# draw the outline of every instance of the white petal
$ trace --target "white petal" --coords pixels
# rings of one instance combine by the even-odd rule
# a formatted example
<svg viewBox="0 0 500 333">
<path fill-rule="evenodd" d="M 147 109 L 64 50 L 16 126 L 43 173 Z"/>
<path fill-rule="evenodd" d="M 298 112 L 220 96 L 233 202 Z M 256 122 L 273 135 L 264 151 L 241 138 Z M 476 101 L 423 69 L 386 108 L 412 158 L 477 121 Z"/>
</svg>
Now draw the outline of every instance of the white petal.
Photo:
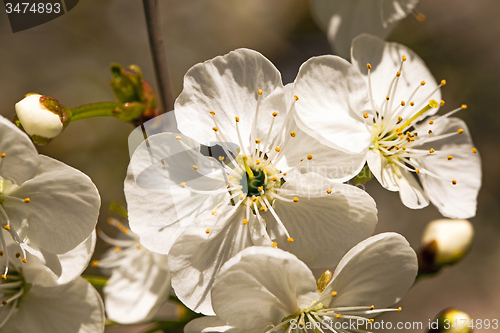
<svg viewBox="0 0 500 333">
<path fill-rule="evenodd" d="M 350 49 L 352 40 L 361 33 L 370 33 L 385 38 L 398 21 L 402 19 L 413 10 L 419 0 L 351 0 L 347 1 L 341 0 L 312 0 L 314 13 L 320 26 L 328 32 L 328 39 L 334 50 L 338 54 L 345 58 L 350 57 Z"/>
<path fill-rule="evenodd" d="M 354 186 L 329 182 L 328 180 L 312 174 L 306 174 L 286 182 L 282 189 L 288 192 L 284 197 L 291 198 L 295 196 L 300 200 L 296 202 L 287 202 L 276 199 L 273 205 L 275 211 L 294 241 L 289 244 L 287 237 L 279 227 L 270 213 L 265 213 L 268 227 L 272 234 L 279 235 L 276 241 L 279 247 L 294 254 L 312 268 L 333 267 L 351 247 L 372 234 L 377 222 L 377 210 L 374 200 L 365 192 Z M 332 189 L 331 194 L 327 194 L 326 189 Z"/>
<path fill-rule="evenodd" d="M 199 144 L 185 136 L 172 133 L 161 133 L 150 137 L 136 149 L 129 166 L 125 183 L 125 193 L 127 201 L 130 225 L 133 232 L 140 235 L 142 244 L 149 249 L 158 253 L 167 254 L 170 248 L 182 231 L 204 212 L 211 211 L 219 204 L 224 201 L 228 204 L 229 193 L 225 190 L 226 186 L 220 164 L 212 159 L 206 157 L 199 153 Z"/>
<path fill-rule="evenodd" d="M 215 311 L 221 320 L 233 326 L 263 332 L 270 325 L 277 325 L 286 317 L 299 311 L 303 308 L 308 306 L 319 296 L 316 287 L 315 279 L 307 266 L 293 255 L 284 251 L 270 247 L 251 247 L 241 252 L 224 265 L 213 288 L 212 302 Z"/>
<path fill-rule="evenodd" d="M 439 102 L 441 99 L 441 94 L 439 89 L 433 93 L 438 86 L 433 76 L 421 58 L 415 52 L 403 45 L 396 43 L 387 42 L 377 37 L 365 34 L 354 39 L 352 46 L 352 61 L 353 65 L 364 77 L 367 82 L 367 63 L 370 63 L 372 67 L 370 75 L 371 79 L 372 95 L 376 105 L 381 105 L 387 96 L 390 96 L 393 103 L 394 110 L 401 102 L 405 100 L 406 106 L 404 111 L 401 115 L 404 119 L 408 119 L 429 103 L 429 100 L 434 99 Z M 396 76 L 397 71 L 399 71 L 403 54 L 407 59 L 403 65 L 395 94 L 389 93 L 389 89 L 391 82 Z M 436 113 L 438 109 L 433 108 L 425 115 L 430 115 Z M 419 90 L 411 100 L 408 100 L 419 85 Z M 412 107 L 409 105 L 412 100 L 416 104 Z M 421 85 L 422 80 L 426 82 L 424 86 Z"/>
<path fill-rule="evenodd" d="M 196 312 L 200 312 L 206 315 L 213 315 L 210 290 L 220 269 L 225 262 L 243 249 L 253 245 L 251 237 L 250 224 L 244 225 L 245 211 L 241 206 L 234 213 L 230 212 L 218 215 L 218 224 L 223 226 L 210 229 L 207 235 L 206 229 L 194 228 L 187 228 L 174 244 L 169 253 L 169 264 L 172 276 L 172 285 L 178 298 L 188 307 Z"/>
<path fill-rule="evenodd" d="M 106 311 L 109 319 L 122 324 L 127 324 L 136 323 L 152 319 L 163 303 L 167 300 L 170 290 L 170 275 L 166 256 L 143 249 L 142 251 L 136 251 L 137 255 L 131 256 L 129 262 L 114 269 L 111 277 L 104 288 L 105 301 Z M 163 258 L 164 264 L 160 266 L 154 257 L 159 257 Z"/>
<path fill-rule="evenodd" d="M 30 247 L 26 247 L 26 251 L 37 258 L 29 258 L 24 270 L 24 275 L 27 281 L 38 285 L 49 286 L 64 284 L 76 279 L 86 269 L 94 251 L 96 240 L 95 230 L 88 239 L 83 242 L 74 249 L 66 253 L 57 255 L 42 250 L 37 250 Z M 41 270 L 38 263 L 46 265 Z"/>
<path fill-rule="evenodd" d="M 401 177 L 395 177 L 398 184 L 400 197 L 403 204 L 409 208 L 414 209 L 419 209 L 428 206 L 429 200 L 427 195 L 422 188 L 415 177 L 410 172 L 399 167 L 397 167 L 401 173 Z"/>
<path fill-rule="evenodd" d="M 0 153 L 5 153 L 5 157 L 0 158 L 0 176 L 5 179 L 10 179 L 19 185 L 33 176 L 37 169 L 40 162 L 39 161 L 38 153 L 29 137 L 19 129 L 11 122 L 0 115 Z"/>
<path fill-rule="evenodd" d="M 219 318 L 211 316 L 207 316 L 205 317 L 197 318 L 189 322 L 184 328 L 184 333 L 217 333 L 221 332 L 230 333 L 256 333 L 256 331 L 241 329 L 230 326 L 220 320 Z"/>
<path fill-rule="evenodd" d="M 29 226 L 28 235 L 30 242 L 34 246 L 55 254 L 65 253 L 73 249 L 88 238 L 96 226 L 100 205 L 100 199 L 97 189 L 88 176 L 77 170 L 49 157 L 41 155 L 40 159 L 41 163 L 34 177 L 8 193 L 19 198 L 31 198 L 29 203 L 19 202 L 12 200 L 5 200 L 4 206 L 17 231 L 22 219 L 26 218 Z"/>
<path fill-rule="evenodd" d="M 371 143 L 371 137 L 364 125 L 362 115 L 367 108 L 369 102 L 366 83 L 363 78 L 351 64 L 339 57 L 326 55 L 309 59 L 300 68 L 294 84 L 293 93 L 300 98 L 295 104 L 297 126 L 322 144 L 348 152 L 361 153 L 365 151 Z"/>
<path fill-rule="evenodd" d="M 286 147 L 291 140 L 291 146 L 283 152 L 283 157 L 276 166 L 280 171 L 286 171 L 300 163 L 301 160 L 305 160 L 295 172 L 305 173 L 308 172 L 314 172 L 327 178 L 341 182 L 351 179 L 360 172 L 365 162 L 365 153 L 347 153 L 338 149 L 332 148 L 322 144 L 317 140 L 300 129 L 297 124 L 294 116 L 290 115 L 287 119 L 286 129 L 283 134 L 283 140 L 280 148 Z M 285 86 L 285 94 L 287 101 L 287 108 L 296 102 L 293 96 L 293 84 L 289 84 Z M 297 134 L 294 138 L 290 134 L 293 130 Z M 311 160 L 307 159 L 308 155 L 312 156 Z M 275 147 L 269 148 L 272 152 Z"/>
<path fill-rule="evenodd" d="M 185 74 L 183 90 L 175 102 L 175 112 L 179 130 L 183 133 L 203 144 L 210 145 L 218 141 L 212 128 L 215 124 L 209 111 L 214 111 L 220 134 L 230 142 L 238 143 L 235 120 L 236 116 L 240 118 L 239 126 L 244 148 L 248 152 L 252 127 L 254 126 L 257 107 L 258 91 L 262 90 L 257 127 L 257 137 L 264 141 L 270 126 L 273 112 L 278 112 L 271 137 L 275 136 L 286 115 L 286 110 L 280 73 L 268 59 L 258 52 L 247 49 L 239 49 L 194 66 Z"/>
<path fill-rule="evenodd" d="M 9 333 L 18 333 L 22 332 L 39 333 L 96 333 L 104 331 L 104 310 L 101 298 L 96 290 L 87 281 L 82 278 L 77 279 L 65 285 L 52 287 L 44 287 L 33 285 L 21 302 L 19 310 L 8 322 L 2 329 L 2 332 Z"/>
<path fill-rule="evenodd" d="M 324 293 L 337 292 L 337 296 L 331 299 L 329 307 L 354 306 L 369 306 L 373 305 L 377 308 L 386 308 L 398 302 L 404 295 L 414 282 L 418 268 L 416 255 L 404 237 L 395 233 L 383 233 L 369 238 L 352 248 L 342 259 L 335 270 L 333 279 L 325 289 Z"/>
<path fill-rule="evenodd" d="M 417 159 L 421 166 L 443 179 L 439 179 L 425 175 L 421 177 L 423 186 L 431 201 L 444 216 L 451 218 L 469 218 L 475 216 L 478 192 L 481 186 L 481 162 L 479 153 L 472 154 L 471 150 L 474 146 L 469 132 L 465 122 L 457 118 L 437 118 L 432 126 L 433 135 L 438 135 L 456 132 L 459 128 L 464 130 L 464 132 L 445 139 L 426 144 L 420 148 L 427 149 L 434 148 L 436 153 Z M 450 182 L 454 179 L 458 182 L 455 186 Z M 447 155 L 452 155 L 452 160 L 447 160 Z"/>
<path fill-rule="evenodd" d="M 393 164 L 388 162 L 382 153 L 378 150 L 374 149 L 370 149 L 367 154 L 367 162 L 370 170 L 375 177 L 382 186 L 387 189 L 391 191 L 398 191 L 399 187 L 396 179 L 397 175 L 395 174 L 394 170 L 399 170 L 399 168 Z"/>
</svg>

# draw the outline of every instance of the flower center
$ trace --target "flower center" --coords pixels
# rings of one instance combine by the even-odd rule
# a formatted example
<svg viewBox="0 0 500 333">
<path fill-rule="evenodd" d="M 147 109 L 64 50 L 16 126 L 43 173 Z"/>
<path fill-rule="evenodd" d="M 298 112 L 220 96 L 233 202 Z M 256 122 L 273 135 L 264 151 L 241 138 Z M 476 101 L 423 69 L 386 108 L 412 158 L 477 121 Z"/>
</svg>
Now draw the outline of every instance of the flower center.
<svg viewBox="0 0 500 333">
<path fill-rule="evenodd" d="M 376 103 L 372 94 L 370 73 L 371 65 L 367 63 L 368 73 L 368 81 L 369 95 L 372 108 L 370 112 L 363 113 L 364 123 L 372 138 L 372 150 L 379 150 L 383 156 L 392 167 L 394 177 L 402 178 L 401 169 L 418 174 L 420 173 L 443 180 L 441 176 L 436 175 L 422 167 L 418 159 L 431 154 L 440 155 L 451 161 L 453 156 L 441 151 L 437 151 L 433 148 L 428 149 L 420 149 L 422 145 L 444 139 L 457 134 L 461 134 L 465 131 L 459 128 L 456 132 L 437 135 L 433 133 L 433 124 L 439 125 L 441 119 L 446 118 L 461 110 L 466 109 L 466 104 L 442 116 L 430 120 L 427 125 L 418 125 L 420 134 L 415 131 L 415 124 L 421 120 L 430 109 L 445 105 L 443 100 L 440 104 L 433 99 L 426 105 L 406 119 L 403 118 L 409 108 L 417 106 L 412 99 L 427 82 L 421 81 L 406 100 L 394 103 L 400 77 L 403 71 L 403 65 L 407 57 L 403 55 L 399 69 L 391 82 L 386 96 L 380 105 Z M 446 84 L 446 80 L 442 80 L 435 90 L 425 99 L 430 99 L 438 89 Z M 456 185 L 456 180 L 444 179 Z M 471 149 L 474 154 L 476 149 Z"/>
</svg>

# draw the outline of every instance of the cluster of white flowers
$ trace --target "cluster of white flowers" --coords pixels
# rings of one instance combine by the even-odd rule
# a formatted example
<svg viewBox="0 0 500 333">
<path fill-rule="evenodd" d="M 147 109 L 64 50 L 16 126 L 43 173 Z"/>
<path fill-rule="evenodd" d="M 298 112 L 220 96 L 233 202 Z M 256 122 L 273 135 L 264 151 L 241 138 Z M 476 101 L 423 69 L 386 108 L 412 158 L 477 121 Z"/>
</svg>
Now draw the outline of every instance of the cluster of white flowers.
<svg viewBox="0 0 500 333">
<path fill-rule="evenodd" d="M 402 204 L 415 210 L 433 203 L 446 218 L 465 219 L 475 216 L 477 195 L 481 184 L 481 162 L 464 121 L 451 116 L 466 108 L 466 104 L 437 117 L 438 109 L 444 105 L 440 90 L 446 81 L 438 83 L 422 61 L 410 48 L 380 39 L 416 6 L 419 0 L 317 0 L 313 5 L 338 52 L 352 62 L 333 54 L 310 58 L 301 66 L 294 82 L 285 86 L 276 67 L 259 52 L 243 48 L 193 66 L 185 75 L 183 91 L 176 100 L 174 113 L 179 132 L 162 132 L 150 136 L 133 150 L 124 186 L 130 229 L 114 217 L 107 221 L 120 231 L 114 239 L 98 228 L 95 232 L 100 205 L 99 194 L 88 176 L 58 161 L 38 154 L 28 135 L 0 116 L 0 264 L 1 332 L 66 333 L 104 332 L 104 307 L 110 321 L 126 324 L 150 321 L 172 292 L 186 307 L 205 316 L 187 323 L 185 333 L 216 332 L 266 333 L 275 332 L 361 332 L 380 313 L 402 310 L 395 306 L 413 284 L 417 275 L 437 271 L 440 267 L 460 260 L 471 246 L 473 227 L 465 220 L 437 221 L 428 226 L 423 240 L 424 254 L 417 255 L 403 236 L 392 232 L 373 235 L 377 221 L 376 201 L 350 181 L 363 172 L 365 181 L 373 175 L 386 190 L 399 192 Z M 68 120 L 66 110 L 49 97 L 32 94 L 16 105 L 18 124 L 35 140 L 46 143 L 62 132 Z M 80 276 L 89 263 L 111 276 L 103 288 L 105 306 L 93 286 Z M 97 236 L 112 246 L 100 259 L 90 262 Z M 325 271 L 317 280 L 311 271 Z"/>
</svg>

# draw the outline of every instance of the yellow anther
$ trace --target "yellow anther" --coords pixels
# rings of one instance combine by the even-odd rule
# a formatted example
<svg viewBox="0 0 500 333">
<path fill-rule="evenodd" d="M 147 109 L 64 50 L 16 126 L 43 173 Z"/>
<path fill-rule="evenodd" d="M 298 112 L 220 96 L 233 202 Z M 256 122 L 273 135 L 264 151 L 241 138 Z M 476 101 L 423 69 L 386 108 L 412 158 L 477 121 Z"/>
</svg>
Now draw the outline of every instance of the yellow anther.
<svg viewBox="0 0 500 333">
<path fill-rule="evenodd" d="M 254 203 L 258 202 L 258 198 L 254 197 L 253 196 L 251 200 L 253 201 L 251 202 L 256 202 Z"/>
<path fill-rule="evenodd" d="M 434 153 L 435 151 L 432 147 L 430 150 L 429 148 L 429 153 Z"/>
<path fill-rule="evenodd" d="M 341 318 L 342 317 L 341 314 L 337 314 L 336 318 Z"/>
<path fill-rule="evenodd" d="M 233 176 L 229 176 L 228 179 L 230 181 L 234 181 L 234 177 Z"/>
<path fill-rule="evenodd" d="M 9 225 L 5 225 L 4 228 L 6 230 L 11 230 L 10 226 Z"/>
<path fill-rule="evenodd" d="M 296 136 L 296 132 L 295 131 L 291 131 L 290 133 L 291 137 L 295 137 Z"/>
<path fill-rule="evenodd" d="M 24 201 L 24 203 L 30 203 L 30 198 L 26 198 L 22 201 Z"/>
<path fill-rule="evenodd" d="M 420 172 L 420 170 L 418 169 L 419 168 L 415 169 L 415 171 L 418 175 Z"/>
<path fill-rule="evenodd" d="M 182 138 L 181 136 L 176 136 L 175 139 L 179 141 L 183 139 Z"/>
<path fill-rule="evenodd" d="M 5 151 L 4 153 L 3 151 L 0 155 L 1 158 L 4 158 L 6 155 Z"/>
<path fill-rule="evenodd" d="M 236 148 L 236 152 L 239 153 L 241 152 L 241 149 L 240 148 Z"/>
<path fill-rule="evenodd" d="M 426 81 L 421 81 L 420 85 L 421 83 L 421 86 L 424 86 L 426 83 Z"/>
<path fill-rule="evenodd" d="M 297 102 L 299 99 L 300 98 L 296 95 L 294 95 L 294 98 Z"/>
<path fill-rule="evenodd" d="M 406 61 L 407 59 L 405 55 L 402 56 L 402 61 Z"/>
<path fill-rule="evenodd" d="M 464 130 L 460 128 L 460 129 L 457 130 L 458 134 L 462 134 L 464 131 Z"/>
<path fill-rule="evenodd" d="M 368 117 L 368 113 L 364 112 L 366 113 L 363 113 L 363 116 L 366 120 Z"/>
<path fill-rule="evenodd" d="M 284 173 L 283 176 L 287 176 L 287 173 Z"/>
<path fill-rule="evenodd" d="M 267 171 L 269 170 L 265 169 L 262 171 L 266 174 L 269 172 Z"/>
<path fill-rule="evenodd" d="M 312 160 L 313 157 L 310 153 L 308 156 L 307 154 L 307 159 L 310 160 Z"/>
<path fill-rule="evenodd" d="M 0 256 L 3 256 L 4 254 L 4 252 L 2 251 L 0 251 Z"/>
<path fill-rule="evenodd" d="M 370 63 L 366 63 L 368 64 L 366 65 L 368 70 L 370 70 L 372 67 Z"/>
<path fill-rule="evenodd" d="M 281 148 L 280 147 L 276 147 L 275 150 L 276 152 L 280 152 L 281 150 Z"/>
<path fill-rule="evenodd" d="M 218 214 L 216 210 L 212 210 L 214 211 L 211 211 L 211 213 L 213 216 L 217 216 L 217 214 Z"/>
<path fill-rule="evenodd" d="M 330 190 L 329 188 L 326 192 L 327 194 L 331 194 L 332 192 L 331 188 Z"/>
<path fill-rule="evenodd" d="M 279 112 L 273 112 L 272 115 L 273 117 L 277 117 L 278 113 Z"/>
<path fill-rule="evenodd" d="M 434 131 L 430 130 L 429 129 L 428 134 L 432 134 L 433 132 Z"/>
<path fill-rule="evenodd" d="M 248 220 L 247 219 L 243 219 L 243 224 L 246 225 L 248 224 Z"/>
<path fill-rule="evenodd" d="M 433 125 L 434 121 L 432 120 L 430 120 L 429 123 L 431 125 Z"/>
<path fill-rule="evenodd" d="M 416 137 L 418 136 L 418 133 L 416 132 L 415 131 L 413 135 Z"/>
<path fill-rule="evenodd" d="M 458 184 L 457 183 L 457 182 L 454 178 L 452 181 L 453 186 L 454 185 Z"/>
<path fill-rule="evenodd" d="M 443 100 L 440 101 L 440 106 L 444 106 L 445 105 L 445 101 Z"/>
<path fill-rule="evenodd" d="M 374 307 L 376 306 L 372 305 L 370 306 L 370 310 L 372 310 L 376 308 Z"/>
<path fill-rule="evenodd" d="M 274 248 L 277 247 L 277 243 L 275 242 L 274 242 L 270 245 Z"/>
<path fill-rule="evenodd" d="M 396 130 L 396 133 L 401 134 L 402 133 L 401 128 L 397 127 L 399 128 L 396 128 L 395 132 Z"/>
<path fill-rule="evenodd" d="M 401 312 L 402 310 L 402 308 L 400 306 L 397 310 L 397 312 Z"/>
<path fill-rule="evenodd" d="M 299 198 L 295 197 L 293 198 L 293 202 L 298 202 L 299 200 Z"/>
<path fill-rule="evenodd" d="M 373 323 L 374 321 L 374 319 L 372 318 L 368 320 L 368 322 Z"/>
<path fill-rule="evenodd" d="M 399 71 L 397 71 L 396 76 L 399 77 L 401 76 L 401 72 Z"/>
<path fill-rule="evenodd" d="M 442 86 L 446 85 L 446 80 L 442 79 L 444 80 L 441 80 L 441 84 Z"/>
<path fill-rule="evenodd" d="M 452 160 L 452 156 L 450 155 L 448 155 L 447 158 L 448 160 Z"/>
<path fill-rule="evenodd" d="M 259 160 L 256 160 L 255 162 L 258 166 L 261 162 Z"/>
<path fill-rule="evenodd" d="M 262 206 L 258 209 L 260 209 L 260 211 L 266 211 L 266 207 L 264 206 Z"/>
<path fill-rule="evenodd" d="M 397 150 L 398 150 L 401 148 L 397 145 L 396 145 L 393 147 Z"/>
<path fill-rule="evenodd" d="M 197 169 L 198 171 L 198 166 L 194 165 L 192 166 L 192 170 L 196 171 Z"/>
<path fill-rule="evenodd" d="M 256 144 L 260 144 L 261 142 L 261 140 L 257 138 L 255 141 Z"/>
<path fill-rule="evenodd" d="M 414 106 L 416 104 L 413 102 L 414 101 L 410 102 L 410 106 Z"/>
<path fill-rule="evenodd" d="M 1 278 L 4 280 L 7 280 L 7 278 L 5 274 L 4 274 L 2 276 L 1 274 Z"/>
<path fill-rule="evenodd" d="M 183 182 L 181 183 L 181 187 L 183 187 L 184 188 L 186 184 L 187 183 Z"/>
<path fill-rule="evenodd" d="M 475 148 L 473 148 L 471 149 L 472 153 L 477 153 L 477 149 Z"/>
<path fill-rule="evenodd" d="M 275 176 L 276 177 L 272 177 L 271 180 L 275 182 L 279 179 Z"/>
<path fill-rule="evenodd" d="M 257 91 L 259 95 L 262 95 L 263 93 L 264 92 L 260 89 Z"/>
<path fill-rule="evenodd" d="M 406 150 L 406 146 L 404 146 L 400 147 L 404 150 Z"/>
<path fill-rule="evenodd" d="M 390 97 L 389 99 L 389 96 L 386 96 L 386 100 L 389 101 Z"/>
<path fill-rule="evenodd" d="M 219 130 L 218 127 L 214 127 L 212 128 L 214 132 L 217 132 Z"/>
<path fill-rule="evenodd" d="M 206 234 L 209 234 L 211 230 L 210 229 L 206 229 L 205 233 L 206 231 Z"/>
<path fill-rule="evenodd" d="M 129 230 L 128 228 L 124 228 L 121 230 L 124 234 L 128 234 Z"/>
<path fill-rule="evenodd" d="M 240 118 L 239 117 L 235 117 L 235 121 L 238 122 L 240 121 Z"/>
<path fill-rule="evenodd" d="M 286 239 L 288 240 L 287 241 L 290 243 L 294 241 L 294 239 L 290 237 Z"/>
<path fill-rule="evenodd" d="M 213 117 L 215 114 L 215 112 L 214 111 L 210 111 L 210 113 Z"/>
<path fill-rule="evenodd" d="M 17 252 L 15 256 L 17 257 L 15 258 L 20 258 L 21 254 L 20 252 Z"/>
<path fill-rule="evenodd" d="M 259 186 L 258 189 L 259 192 L 261 192 L 265 189 L 264 188 L 263 186 Z"/>
<path fill-rule="evenodd" d="M 220 156 L 218 157 L 219 161 L 223 161 L 224 160 L 224 156 Z"/>
<path fill-rule="evenodd" d="M 22 262 L 25 263 L 27 263 L 27 259 L 26 258 L 22 258 Z"/>
<path fill-rule="evenodd" d="M 338 293 L 336 291 L 332 291 L 331 294 L 332 297 L 335 297 Z"/>
<path fill-rule="evenodd" d="M 413 137 L 409 137 L 408 140 L 410 142 L 414 142 L 415 140 L 415 138 Z"/>
<path fill-rule="evenodd" d="M 401 101 L 401 106 L 405 106 L 405 101 Z"/>
<path fill-rule="evenodd" d="M 467 109 L 467 105 L 465 104 L 464 104 L 460 107 L 463 109 Z M 2 157 L 3 157 L 3 156 L 2 155 Z"/>
<path fill-rule="evenodd" d="M 122 249 L 118 246 L 115 246 L 114 249 L 115 252 L 120 252 L 121 250 Z"/>
<path fill-rule="evenodd" d="M 8 302 L 6 300 L 2 300 L 2 303 L 4 306 L 8 304 Z"/>
<path fill-rule="evenodd" d="M 139 250 L 143 247 L 139 244 L 139 245 L 136 246 L 136 249 Z"/>
<path fill-rule="evenodd" d="M 418 13 L 416 16 L 417 21 L 420 23 L 421 23 L 425 22 L 426 18 L 426 16 L 422 13 Z"/>
</svg>

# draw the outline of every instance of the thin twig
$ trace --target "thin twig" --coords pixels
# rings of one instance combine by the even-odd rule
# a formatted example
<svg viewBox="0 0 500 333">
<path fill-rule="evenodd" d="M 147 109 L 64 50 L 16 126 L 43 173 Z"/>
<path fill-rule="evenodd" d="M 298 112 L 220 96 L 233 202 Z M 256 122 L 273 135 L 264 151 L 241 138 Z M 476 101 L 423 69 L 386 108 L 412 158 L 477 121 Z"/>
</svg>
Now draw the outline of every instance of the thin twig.
<svg viewBox="0 0 500 333">
<path fill-rule="evenodd" d="M 157 0 L 143 0 L 146 22 L 148 33 L 150 47 L 152 55 L 156 79 L 160 97 L 162 102 L 163 109 L 164 113 L 173 110 L 174 104 L 174 98 L 166 58 L 164 46 L 161 31 Z"/>
</svg>

